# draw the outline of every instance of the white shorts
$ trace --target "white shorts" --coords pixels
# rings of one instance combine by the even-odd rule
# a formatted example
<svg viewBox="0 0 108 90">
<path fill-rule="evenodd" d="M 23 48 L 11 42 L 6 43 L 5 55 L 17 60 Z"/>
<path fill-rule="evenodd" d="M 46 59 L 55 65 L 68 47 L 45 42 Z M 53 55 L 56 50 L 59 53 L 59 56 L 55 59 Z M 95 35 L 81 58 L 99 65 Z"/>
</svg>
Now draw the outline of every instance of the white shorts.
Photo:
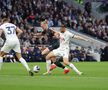
<svg viewBox="0 0 108 90">
<path fill-rule="evenodd" d="M 53 50 L 54 55 L 57 56 L 65 58 L 69 58 L 69 49 L 64 48 L 66 49 L 60 48 Z"/>
<path fill-rule="evenodd" d="M 11 49 L 12 50 L 13 50 L 18 53 L 21 53 L 20 45 L 19 41 L 14 41 L 16 42 L 5 42 L 4 46 L 1 48 L 1 51 L 4 51 L 5 53 L 9 53 Z"/>
</svg>

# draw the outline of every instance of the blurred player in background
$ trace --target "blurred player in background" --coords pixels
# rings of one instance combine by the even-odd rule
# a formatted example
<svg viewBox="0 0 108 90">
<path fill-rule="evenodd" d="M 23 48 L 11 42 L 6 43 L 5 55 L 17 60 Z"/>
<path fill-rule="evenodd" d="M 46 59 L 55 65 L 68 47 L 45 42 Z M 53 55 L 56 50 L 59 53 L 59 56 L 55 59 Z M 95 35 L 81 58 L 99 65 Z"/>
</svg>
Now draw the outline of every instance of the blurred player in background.
<svg viewBox="0 0 108 90">
<path fill-rule="evenodd" d="M 73 38 L 83 40 L 88 41 L 88 40 L 80 36 L 75 35 L 66 30 L 65 26 L 66 28 L 65 24 L 63 24 L 60 29 L 60 32 L 57 33 L 60 35 L 60 44 L 59 48 L 56 49 L 51 52 L 46 56 L 46 60 L 50 61 L 48 60 L 50 60 L 54 61 L 55 60 L 50 58 L 54 58 L 58 56 L 64 57 L 63 58 L 63 60 L 64 64 L 69 66 L 79 75 L 81 75 L 83 73 L 79 71 L 73 64 L 69 62 L 69 51 L 70 51 L 69 47 L 69 43 L 72 37 Z M 48 64 L 50 63 L 46 63 Z M 47 65 L 49 66 L 51 65 Z"/>
<path fill-rule="evenodd" d="M 30 69 L 27 63 L 22 57 L 21 53 L 20 44 L 18 37 L 22 34 L 22 30 L 18 28 L 18 27 L 11 23 L 10 22 L 9 24 L 10 20 L 9 18 L 4 18 L 2 22 L 3 23 L 0 27 L 0 37 L 3 33 L 5 36 L 6 40 L 3 47 L 1 48 L 0 57 L 0 69 L 1 69 L 3 61 L 3 56 L 7 54 L 7 52 L 8 54 L 10 50 L 14 50 L 16 52 L 16 56 L 18 59 L 26 69 L 29 73 L 29 75 L 33 76 L 33 73 Z"/>
<path fill-rule="evenodd" d="M 56 36 L 59 34 L 56 34 L 56 33 L 53 29 L 48 27 L 48 23 L 46 19 L 45 21 L 41 22 L 41 26 L 44 31 L 43 32 L 44 35 L 47 35 L 48 39 L 48 43 L 49 47 L 47 47 L 43 52 L 42 50 L 42 55 L 46 55 L 51 51 L 58 48 L 60 43 L 58 38 L 56 38 L 60 36 Z M 70 70 L 66 67 L 58 60 L 55 61 L 52 65 L 51 65 L 51 63 L 51 60 L 47 60 L 46 62 L 47 64 L 46 69 L 47 67 L 47 71 L 46 73 L 43 74 L 47 74 L 47 72 L 49 73 L 51 72 L 48 72 L 50 70 L 54 70 L 52 69 L 56 68 L 56 66 L 60 67 L 60 68 L 64 69 L 64 74 L 67 74 Z M 61 59 L 60 57 L 59 59 Z M 52 59 L 53 59 L 53 58 L 52 57 Z M 50 66 L 47 65 L 50 65 Z"/>
</svg>

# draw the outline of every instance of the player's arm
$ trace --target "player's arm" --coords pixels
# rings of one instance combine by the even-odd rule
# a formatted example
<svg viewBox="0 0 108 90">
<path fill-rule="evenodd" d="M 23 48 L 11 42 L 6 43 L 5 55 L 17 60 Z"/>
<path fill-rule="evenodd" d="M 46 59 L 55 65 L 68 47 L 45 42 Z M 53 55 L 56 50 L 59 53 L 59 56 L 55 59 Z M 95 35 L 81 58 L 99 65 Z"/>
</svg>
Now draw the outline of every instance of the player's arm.
<svg viewBox="0 0 108 90">
<path fill-rule="evenodd" d="M 89 40 L 85 38 L 78 35 L 74 35 L 73 38 L 81 40 L 87 41 Z"/>
<path fill-rule="evenodd" d="M 60 32 L 56 31 L 54 28 L 50 28 L 54 34 L 54 37 L 55 35 L 58 39 L 60 35 Z"/>
<path fill-rule="evenodd" d="M 0 38 L 3 32 L 2 28 L 1 30 L 0 28 Z"/>
<path fill-rule="evenodd" d="M 19 28 L 17 27 L 16 30 L 17 35 L 18 37 L 24 32 Z"/>
</svg>

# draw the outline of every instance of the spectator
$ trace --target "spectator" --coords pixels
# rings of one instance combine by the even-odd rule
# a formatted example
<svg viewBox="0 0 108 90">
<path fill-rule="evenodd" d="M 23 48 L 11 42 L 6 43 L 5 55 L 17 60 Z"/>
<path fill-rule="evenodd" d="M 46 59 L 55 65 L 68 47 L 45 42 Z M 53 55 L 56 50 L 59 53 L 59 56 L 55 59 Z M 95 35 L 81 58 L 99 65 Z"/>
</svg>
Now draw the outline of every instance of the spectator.
<svg viewBox="0 0 108 90">
<path fill-rule="evenodd" d="M 76 8 L 67 4 L 67 3 L 62 0 L 17 0 L 0 0 L 0 19 L 8 16 L 11 20 L 12 23 L 14 23 L 22 29 L 24 33 L 23 34 L 20 38 L 19 36 L 21 43 L 21 45 L 26 47 L 26 48 L 32 45 L 32 46 L 43 45 L 41 44 L 46 44 L 48 43 L 47 38 L 46 36 L 43 36 L 39 34 L 43 31 L 41 29 L 37 30 L 36 26 L 40 26 L 40 21 L 43 19 L 47 18 L 49 23 L 49 27 L 52 26 L 60 26 L 62 22 L 65 22 L 68 28 L 69 27 L 73 29 L 73 30 L 82 32 L 97 38 L 101 39 L 105 41 L 108 41 L 108 24 L 107 15 L 105 21 L 104 19 L 100 20 L 95 19 L 91 14 L 91 5 L 88 1 L 85 5 L 85 10 L 84 12 L 79 9 L 81 8 Z M 75 52 L 73 53 L 75 57 L 78 55 L 78 60 L 84 60 L 86 57 L 84 53 L 83 49 L 81 51 L 73 50 Z M 78 54 L 80 54 L 83 53 L 80 57 Z M 78 0 L 80 1 L 82 0 Z M 0 43 L 1 45 L 1 41 Z"/>
<path fill-rule="evenodd" d="M 91 2 L 86 2 L 85 5 L 85 10 L 88 14 L 89 16 L 91 13 Z"/>
<path fill-rule="evenodd" d="M 34 51 L 35 59 L 33 60 L 42 61 L 42 57 L 41 52 L 39 48 L 39 47 L 36 46 L 34 49 Z"/>
</svg>

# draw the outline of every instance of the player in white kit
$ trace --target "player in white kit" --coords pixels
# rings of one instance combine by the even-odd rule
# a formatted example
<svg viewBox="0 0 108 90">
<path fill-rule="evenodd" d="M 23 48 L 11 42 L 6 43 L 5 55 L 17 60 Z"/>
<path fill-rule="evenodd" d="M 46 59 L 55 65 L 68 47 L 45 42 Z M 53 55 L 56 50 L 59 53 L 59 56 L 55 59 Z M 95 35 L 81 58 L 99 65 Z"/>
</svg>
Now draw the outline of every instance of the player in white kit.
<svg viewBox="0 0 108 90">
<path fill-rule="evenodd" d="M 18 59 L 23 65 L 27 70 L 32 77 L 33 75 L 33 73 L 30 69 L 27 63 L 22 57 L 21 53 L 20 44 L 18 37 L 22 34 L 22 30 L 18 28 L 18 27 L 11 23 L 8 22 L 11 21 L 7 18 L 4 18 L 2 22 L 3 23 L 0 27 L 0 37 L 3 33 L 5 36 L 6 40 L 2 48 L 1 47 L 0 56 L 0 69 L 1 69 L 3 61 L 3 56 L 7 54 L 7 52 L 8 54 L 10 50 L 14 50 L 16 52 L 16 56 Z"/>
<path fill-rule="evenodd" d="M 63 62 L 64 64 L 69 66 L 79 75 L 80 75 L 83 73 L 79 71 L 73 64 L 69 62 L 69 51 L 70 51 L 69 47 L 69 43 L 72 37 L 73 38 L 74 38 L 82 40 L 88 41 L 88 40 L 80 36 L 76 35 L 73 34 L 66 30 L 65 26 L 63 24 L 60 30 L 60 33 L 58 33 L 60 37 L 59 36 L 60 40 L 60 47 L 59 48 L 54 50 L 51 52 L 46 56 L 46 60 L 51 60 L 52 56 L 54 59 L 54 57 L 61 56 L 63 57 Z M 53 59 L 52 60 L 53 62 Z M 49 66 L 50 68 L 50 65 Z"/>
</svg>

